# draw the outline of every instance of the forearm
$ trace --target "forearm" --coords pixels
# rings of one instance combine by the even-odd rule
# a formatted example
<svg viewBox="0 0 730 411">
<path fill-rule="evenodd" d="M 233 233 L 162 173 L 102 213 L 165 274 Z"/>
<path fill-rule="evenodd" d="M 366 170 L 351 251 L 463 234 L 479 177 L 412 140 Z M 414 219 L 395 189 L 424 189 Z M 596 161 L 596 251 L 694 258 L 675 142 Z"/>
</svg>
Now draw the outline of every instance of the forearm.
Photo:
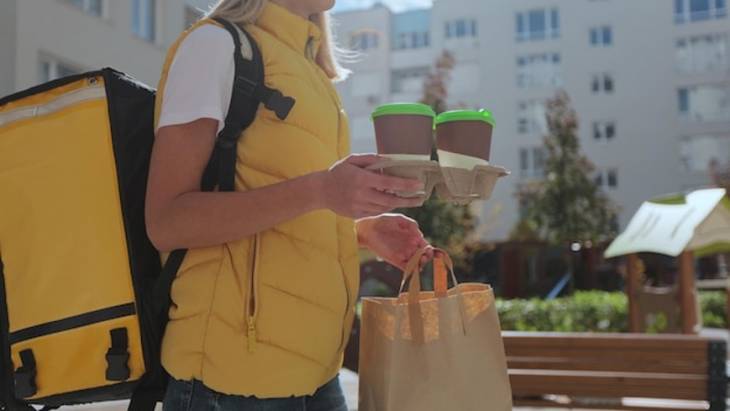
<svg viewBox="0 0 730 411">
<path fill-rule="evenodd" d="M 158 249 L 162 251 L 184 248 L 199 248 L 217 245 L 238 240 L 265 230 L 309 212 L 323 208 L 322 181 L 322 173 L 314 173 L 305 176 L 254 190 L 238 192 L 195 192 L 185 193 L 170 201 L 166 208 L 158 212 L 153 224 L 148 223 L 150 235 Z"/>
</svg>

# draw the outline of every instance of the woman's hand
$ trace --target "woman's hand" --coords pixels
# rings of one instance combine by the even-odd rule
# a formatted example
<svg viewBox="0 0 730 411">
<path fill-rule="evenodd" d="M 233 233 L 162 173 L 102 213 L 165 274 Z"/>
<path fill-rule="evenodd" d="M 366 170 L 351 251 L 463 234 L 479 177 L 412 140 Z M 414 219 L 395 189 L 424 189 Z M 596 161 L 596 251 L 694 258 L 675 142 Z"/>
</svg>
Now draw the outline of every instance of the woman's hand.
<svg viewBox="0 0 730 411">
<path fill-rule="evenodd" d="M 403 208 L 419 206 L 423 200 L 418 198 L 402 198 L 390 193 L 395 192 L 411 192 L 423 190 L 423 183 L 418 180 L 405 179 L 378 174 L 364 169 L 382 160 L 378 155 L 351 155 L 334 165 L 324 173 L 323 190 L 325 207 L 340 215 L 356 219 L 379 215 L 397 208 Z"/>
<path fill-rule="evenodd" d="M 418 250 L 428 246 L 428 249 L 419 262 L 419 269 L 434 257 L 434 250 L 426 241 L 423 234 L 420 230 L 416 221 L 401 214 L 385 214 L 375 217 L 365 218 L 357 221 L 358 238 L 360 245 L 369 249 L 379 257 L 402 270 L 406 267 L 408 262 Z"/>
</svg>

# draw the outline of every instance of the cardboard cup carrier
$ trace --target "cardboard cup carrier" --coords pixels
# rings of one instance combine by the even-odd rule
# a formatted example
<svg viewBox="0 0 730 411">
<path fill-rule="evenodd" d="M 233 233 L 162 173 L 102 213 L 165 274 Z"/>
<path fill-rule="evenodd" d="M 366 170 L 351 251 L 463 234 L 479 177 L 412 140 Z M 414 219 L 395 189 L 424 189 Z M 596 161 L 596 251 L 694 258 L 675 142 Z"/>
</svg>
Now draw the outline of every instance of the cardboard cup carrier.
<svg viewBox="0 0 730 411">
<path fill-rule="evenodd" d="M 498 179 L 509 174 L 505 168 L 489 165 L 492 133 L 495 124 L 492 114 L 485 110 L 476 111 L 466 110 L 450 111 L 436 117 L 432 109 L 424 104 L 394 103 L 378 107 L 372 115 L 375 127 L 378 153 L 386 159 L 368 168 L 392 176 L 420 180 L 425 186 L 424 191 L 412 193 L 395 193 L 401 196 L 428 199 L 435 190 L 441 199 L 459 204 L 467 204 L 475 200 L 485 200 L 490 198 Z M 430 161 L 433 145 L 434 120 L 436 125 L 436 142 L 440 162 Z"/>
<path fill-rule="evenodd" d="M 467 204 L 475 200 L 485 200 L 490 198 L 498 179 L 509 174 L 505 168 L 490 165 L 490 159 L 492 134 L 495 123 L 492 113 L 486 110 L 473 111 L 469 110 L 458 110 L 443 113 L 436 118 L 436 140 L 442 177 L 442 182 L 436 185 L 437 194 L 445 200 L 460 204 Z"/>
</svg>

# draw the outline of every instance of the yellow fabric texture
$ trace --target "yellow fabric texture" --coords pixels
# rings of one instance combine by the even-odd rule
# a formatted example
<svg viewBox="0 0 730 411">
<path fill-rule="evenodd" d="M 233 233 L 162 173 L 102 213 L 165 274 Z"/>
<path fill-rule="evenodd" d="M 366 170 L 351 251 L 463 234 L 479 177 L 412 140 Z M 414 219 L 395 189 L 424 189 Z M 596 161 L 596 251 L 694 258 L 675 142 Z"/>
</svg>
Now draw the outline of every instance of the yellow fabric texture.
<svg viewBox="0 0 730 411">
<path fill-rule="evenodd" d="M 354 222 L 326 209 L 300 216 L 253 236 L 225 245 L 189 251 L 172 288 L 173 305 L 163 344 L 163 364 L 173 377 L 186 380 L 197 379 L 212 389 L 222 393 L 267 398 L 310 395 L 338 373 L 352 323 L 359 282 L 359 262 Z M 266 75 L 266 85 L 296 99 L 296 105 L 284 122 L 261 105 L 254 123 L 243 134 L 237 150 L 236 189 L 240 191 L 255 189 L 326 169 L 350 153 L 347 120 L 333 84 L 313 59 L 322 35 L 317 26 L 269 2 L 257 23 L 246 27 L 262 50 Z M 162 74 L 156 110 L 158 115 L 168 71 L 180 43 L 191 31 L 204 24 L 218 24 L 205 19 L 185 32 L 170 49 Z"/>
<path fill-rule="evenodd" d="M 0 119 L 29 109 L 37 113 L 27 118 L 5 122 L 0 128 L 0 255 L 4 264 L 10 333 L 59 320 L 134 302 L 134 296 L 119 197 L 118 185 L 102 76 L 92 80 L 84 79 L 9 103 L 0 108 Z M 11 354 L 16 369 L 20 366 L 19 351 L 31 348 L 36 359 L 38 392 L 32 399 L 114 384 L 105 378 L 105 354 L 111 343 L 109 333 L 112 328 L 127 328 L 129 340 L 131 380 L 137 379 L 145 372 L 137 318 L 134 315 L 21 341 L 12 345 Z M 98 89 L 98 97 L 72 100 L 89 89 Z"/>
</svg>

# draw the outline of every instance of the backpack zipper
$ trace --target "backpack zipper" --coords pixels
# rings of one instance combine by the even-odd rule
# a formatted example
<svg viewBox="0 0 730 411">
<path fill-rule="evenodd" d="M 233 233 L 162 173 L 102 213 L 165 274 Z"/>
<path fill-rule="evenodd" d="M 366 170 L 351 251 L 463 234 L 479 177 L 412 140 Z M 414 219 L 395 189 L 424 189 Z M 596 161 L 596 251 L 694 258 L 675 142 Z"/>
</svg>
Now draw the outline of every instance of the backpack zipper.
<svg viewBox="0 0 730 411">
<path fill-rule="evenodd" d="M 249 278 L 249 298 L 246 307 L 247 331 L 247 339 L 248 351 L 252 353 L 255 352 L 257 340 L 256 325 L 258 292 L 256 285 L 256 280 L 258 268 L 258 262 L 260 250 L 260 241 L 259 234 L 254 235 L 254 251 L 252 259 L 252 266 Z"/>
</svg>

